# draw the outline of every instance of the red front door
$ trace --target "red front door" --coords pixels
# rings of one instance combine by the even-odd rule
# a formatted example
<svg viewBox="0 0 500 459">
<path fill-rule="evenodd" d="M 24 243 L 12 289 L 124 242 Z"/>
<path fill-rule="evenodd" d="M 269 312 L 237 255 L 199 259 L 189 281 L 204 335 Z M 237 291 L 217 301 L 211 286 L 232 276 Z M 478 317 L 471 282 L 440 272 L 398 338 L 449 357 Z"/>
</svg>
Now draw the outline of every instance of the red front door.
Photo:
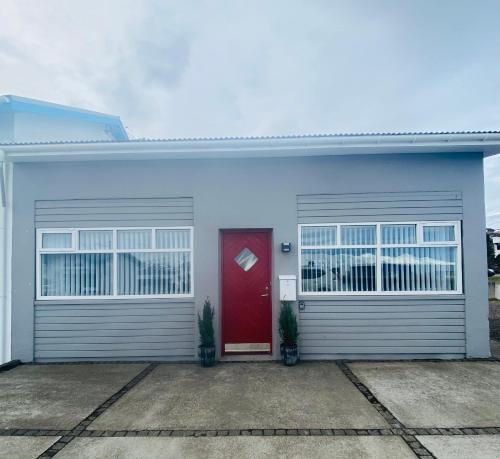
<svg viewBox="0 0 500 459">
<path fill-rule="evenodd" d="M 271 284 L 271 230 L 224 230 L 221 237 L 222 277 L 221 287 L 222 291 L 222 354 L 245 353 L 271 353 L 272 345 L 272 307 Z"/>
</svg>

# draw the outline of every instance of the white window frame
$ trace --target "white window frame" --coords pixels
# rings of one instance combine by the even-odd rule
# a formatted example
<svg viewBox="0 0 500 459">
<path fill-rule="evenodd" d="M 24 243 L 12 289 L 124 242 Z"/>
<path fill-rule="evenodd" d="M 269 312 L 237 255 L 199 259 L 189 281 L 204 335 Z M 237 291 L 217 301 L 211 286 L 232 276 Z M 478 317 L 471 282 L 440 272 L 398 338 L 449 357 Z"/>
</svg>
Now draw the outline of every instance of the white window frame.
<svg viewBox="0 0 500 459">
<path fill-rule="evenodd" d="M 40 301 L 47 300 L 105 300 L 128 299 L 138 299 L 159 298 L 163 299 L 174 298 L 194 298 L 194 226 L 147 227 L 90 227 L 68 228 L 41 228 L 36 230 L 36 299 Z M 146 253 L 153 253 L 186 252 L 190 252 L 190 292 L 186 294 L 137 295 L 118 295 L 118 276 L 117 265 L 119 253 Z M 56 296 L 42 296 L 41 291 L 41 263 L 42 255 L 47 254 L 60 254 L 62 253 L 74 253 L 78 254 L 83 253 L 96 253 L 103 254 L 108 253 L 112 254 L 112 279 L 113 291 L 112 295 Z M 120 230 L 148 230 L 152 231 L 151 240 L 152 242 L 151 249 L 117 249 L 117 232 Z M 170 249 L 156 249 L 156 234 L 157 230 L 190 230 L 190 248 Z M 87 250 L 83 249 L 79 249 L 79 231 L 113 231 L 112 245 L 112 249 Z M 68 233 L 72 234 L 72 245 L 71 249 L 46 249 L 42 248 L 42 235 L 45 233 Z"/>
<path fill-rule="evenodd" d="M 380 221 L 377 222 L 310 223 L 298 225 L 298 270 L 299 296 L 381 296 L 446 295 L 463 294 L 462 273 L 462 248 L 461 225 L 460 221 Z M 383 248 L 428 247 L 449 247 L 447 246 L 457 247 L 456 263 L 457 269 L 456 290 L 434 291 L 429 290 L 421 291 L 382 291 L 382 272 L 381 253 Z M 364 249 L 376 249 L 376 290 L 372 291 L 328 292 L 311 292 L 302 290 L 302 249 L 351 249 L 353 248 Z M 376 226 L 376 244 L 370 245 L 349 245 L 341 244 L 341 226 Z M 416 242 L 407 244 L 381 244 L 381 225 L 411 225 L 416 225 Z M 302 227 L 336 227 L 336 245 L 328 245 L 302 246 Z M 424 226 L 454 226 L 455 236 L 455 241 L 445 241 L 423 242 L 423 230 Z"/>
</svg>

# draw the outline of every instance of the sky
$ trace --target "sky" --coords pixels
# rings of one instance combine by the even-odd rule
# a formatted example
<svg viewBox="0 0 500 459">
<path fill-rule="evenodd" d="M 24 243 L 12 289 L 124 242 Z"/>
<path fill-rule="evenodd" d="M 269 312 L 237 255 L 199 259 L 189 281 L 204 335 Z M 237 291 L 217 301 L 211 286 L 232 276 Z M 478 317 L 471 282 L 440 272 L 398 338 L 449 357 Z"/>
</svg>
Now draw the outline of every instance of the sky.
<svg viewBox="0 0 500 459">
<path fill-rule="evenodd" d="M 362 132 L 500 130 L 500 0 L 205 0 L 149 0 L 0 0 L 0 94 L 13 94 L 120 115 L 131 137 L 197 137 Z M 485 160 L 487 224 L 500 229 L 500 157 Z"/>
</svg>

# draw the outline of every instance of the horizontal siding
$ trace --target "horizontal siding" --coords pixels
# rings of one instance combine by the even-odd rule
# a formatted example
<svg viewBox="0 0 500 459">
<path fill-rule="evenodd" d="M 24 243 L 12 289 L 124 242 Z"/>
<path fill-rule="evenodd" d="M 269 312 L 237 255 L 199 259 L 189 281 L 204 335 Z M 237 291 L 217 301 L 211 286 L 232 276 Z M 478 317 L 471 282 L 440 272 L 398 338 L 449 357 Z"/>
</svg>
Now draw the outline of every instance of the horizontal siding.
<svg viewBox="0 0 500 459">
<path fill-rule="evenodd" d="M 299 313 L 300 341 L 300 350 L 302 359 L 335 358 L 346 356 L 366 357 L 396 355 L 402 357 L 425 356 L 430 357 L 443 355 L 461 357 L 465 354 L 465 300 L 461 297 L 434 298 L 428 297 L 416 298 L 411 296 L 406 299 L 399 297 L 369 297 L 361 298 L 351 297 L 319 299 L 305 297 L 305 310 Z"/>
<path fill-rule="evenodd" d="M 169 198 L 134 198 L 112 199 L 97 199 L 40 200 L 35 202 L 35 227 L 67 227 L 76 226 L 80 227 L 127 226 L 188 226 L 193 225 L 194 218 L 193 211 L 193 199 L 189 197 L 173 197 Z"/>
<path fill-rule="evenodd" d="M 135 359 L 150 360 L 160 359 L 181 361 L 195 359 L 195 319 L 194 304 L 190 302 L 142 303 L 110 304 L 84 304 L 80 302 L 76 304 L 36 304 L 35 309 L 35 335 L 34 348 L 36 361 L 110 360 L 131 360 Z"/>
<path fill-rule="evenodd" d="M 297 201 L 298 223 L 331 223 L 342 222 L 428 220 L 462 220 L 462 197 L 460 192 L 450 191 L 437 191 L 435 192 L 387 192 L 365 193 L 299 195 Z"/>
</svg>

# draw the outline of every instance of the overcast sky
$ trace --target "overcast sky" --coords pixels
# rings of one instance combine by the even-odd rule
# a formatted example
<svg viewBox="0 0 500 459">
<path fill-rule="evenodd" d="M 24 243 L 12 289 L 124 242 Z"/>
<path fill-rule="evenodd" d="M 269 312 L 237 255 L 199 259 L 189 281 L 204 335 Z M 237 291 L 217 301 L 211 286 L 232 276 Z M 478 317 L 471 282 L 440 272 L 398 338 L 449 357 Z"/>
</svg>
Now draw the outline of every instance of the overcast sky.
<svg viewBox="0 0 500 459">
<path fill-rule="evenodd" d="M 500 0 L 314 0 L 150 1 L 128 0 L 0 0 L 0 94 L 16 94 L 120 115 L 131 137 L 184 137 L 390 131 L 500 130 Z M 488 225 L 500 227 L 500 157 L 485 161 Z"/>
</svg>

